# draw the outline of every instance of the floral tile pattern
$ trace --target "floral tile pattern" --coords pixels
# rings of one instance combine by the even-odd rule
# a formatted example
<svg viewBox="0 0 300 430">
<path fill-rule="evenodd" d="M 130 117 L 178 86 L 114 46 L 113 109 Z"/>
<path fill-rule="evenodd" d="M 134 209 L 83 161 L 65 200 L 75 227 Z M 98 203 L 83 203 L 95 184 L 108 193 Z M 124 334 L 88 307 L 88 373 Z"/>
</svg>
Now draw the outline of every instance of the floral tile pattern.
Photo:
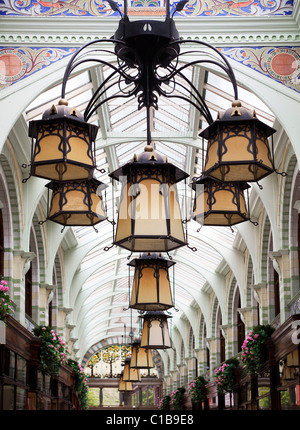
<svg viewBox="0 0 300 430">
<path fill-rule="evenodd" d="M 100 0 L 0 0 L 0 15 L 42 16 L 119 16 L 118 12 L 112 11 L 107 2 Z M 279 15 L 292 15 L 294 0 L 208 0 L 204 1 L 200 0 L 190 0 L 182 11 L 175 14 L 179 16 L 256 16 Z M 165 16 L 165 0 L 128 0 L 128 15 Z M 170 0 L 172 15 L 177 1 Z M 118 2 L 121 12 L 123 9 L 123 1 Z"/>
</svg>

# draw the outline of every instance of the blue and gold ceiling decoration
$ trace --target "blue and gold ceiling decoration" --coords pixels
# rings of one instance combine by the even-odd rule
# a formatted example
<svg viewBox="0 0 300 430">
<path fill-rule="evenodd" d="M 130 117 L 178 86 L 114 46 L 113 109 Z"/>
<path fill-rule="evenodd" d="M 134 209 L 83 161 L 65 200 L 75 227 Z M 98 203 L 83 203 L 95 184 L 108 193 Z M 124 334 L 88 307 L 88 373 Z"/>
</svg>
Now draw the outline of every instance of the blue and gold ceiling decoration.
<svg viewBox="0 0 300 430">
<path fill-rule="evenodd" d="M 0 15 L 37 16 L 103 16 L 107 17 L 112 16 L 119 16 L 118 12 L 112 11 L 107 2 L 100 0 L 0 0 Z M 175 12 L 178 17 L 193 16 L 255 16 L 282 15 L 291 15 L 293 12 L 294 0 L 208 0 L 204 1 L 200 0 L 191 0 L 181 12 Z M 165 16 L 165 4 L 164 0 L 132 0 L 128 2 L 128 15 L 135 16 L 133 15 L 161 16 Z M 177 1 L 171 1 L 171 14 L 173 14 Z M 118 2 L 121 12 L 123 8 L 123 2 Z"/>
</svg>

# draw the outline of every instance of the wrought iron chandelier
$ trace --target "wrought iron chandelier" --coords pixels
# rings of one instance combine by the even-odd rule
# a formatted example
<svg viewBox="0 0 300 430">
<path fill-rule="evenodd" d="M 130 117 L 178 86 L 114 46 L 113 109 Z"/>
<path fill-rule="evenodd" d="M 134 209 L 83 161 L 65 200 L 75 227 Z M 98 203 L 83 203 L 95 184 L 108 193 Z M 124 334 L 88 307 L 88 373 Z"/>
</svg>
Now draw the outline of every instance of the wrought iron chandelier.
<svg viewBox="0 0 300 430">
<path fill-rule="evenodd" d="M 113 181 L 124 175 L 131 186 L 133 179 L 136 194 L 131 197 L 130 203 L 134 203 L 138 196 L 142 199 L 142 193 L 136 191 L 140 180 L 157 178 L 167 183 L 169 188 L 182 179 L 186 179 L 188 175 L 168 163 L 158 163 L 159 154 L 155 153 L 150 130 L 150 109 L 158 109 L 158 101 L 160 97 L 175 98 L 188 103 L 196 108 L 208 124 L 208 128 L 199 134 L 208 141 L 202 178 L 210 178 L 228 183 L 243 183 L 257 181 L 275 171 L 273 149 L 269 147 L 268 138 L 274 134 L 275 130 L 258 120 L 255 114 L 243 107 L 238 99 L 238 89 L 234 73 L 230 64 L 224 55 L 215 47 L 203 41 L 181 39 L 173 19 L 174 13 L 183 9 L 188 0 L 179 1 L 170 17 L 170 2 L 166 0 L 166 16 L 164 21 L 148 20 L 130 21 L 128 17 L 127 1 L 125 0 L 123 14 L 119 9 L 118 4 L 112 0 L 106 0 L 114 11 L 118 12 L 121 17 L 115 34 L 109 39 L 98 39 L 85 44 L 74 53 L 65 70 L 62 85 L 61 98 L 57 106 L 53 106 L 44 113 L 42 120 L 30 121 L 29 134 L 32 138 L 32 146 L 30 166 L 30 175 L 45 178 L 55 182 L 62 182 L 76 180 L 91 180 L 97 168 L 95 157 L 95 144 L 97 127 L 87 122 L 101 105 L 113 99 L 135 97 L 138 102 L 138 109 L 146 108 L 147 131 L 145 152 L 137 159 L 135 155 L 132 162 L 109 174 Z M 125 224 L 119 218 L 112 244 L 124 247 L 133 252 L 167 252 L 178 247 L 187 245 L 187 241 L 180 228 L 171 225 L 176 214 L 165 211 L 165 228 L 155 236 L 147 237 L 152 220 L 148 218 L 147 222 L 138 224 L 136 218 L 130 217 Z M 232 84 L 234 99 L 231 107 L 214 121 L 204 98 L 184 73 L 189 67 L 203 64 L 218 69 L 227 76 Z M 75 70 L 88 63 L 100 64 L 109 67 L 110 73 L 103 80 L 90 99 L 83 114 L 78 114 L 76 107 L 69 107 L 65 98 L 68 79 Z M 120 93 L 109 95 L 107 91 L 115 85 L 119 87 Z M 114 61 L 106 61 L 101 54 L 108 52 L 114 57 Z M 239 221 L 248 221 L 249 215 L 245 212 Z M 158 167 L 164 169 L 160 175 L 155 171 Z M 152 223 L 152 230 L 156 230 L 157 224 Z M 181 51 L 183 45 L 188 45 L 188 49 Z M 128 193 L 130 187 L 126 187 L 124 194 Z M 107 49 L 108 44 L 112 44 L 112 49 Z M 128 203 L 123 209 L 128 211 Z M 229 225 L 222 221 L 219 225 Z M 222 209 L 226 214 L 226 205 Z M 140 171 L 143 163 L 144 171 Z M 102 214 L 101 220 L 106 219 Z"/>
<path fill-rule="evenodd" d="M 238 98 L 238 88 L 233 70 L 228 60 L 217 48 L 203 41 L 181 39 L 173 20 L 174 13 L 183 9 L 188 0 L 179 1 L 170 17 L 170 1 L 166 0 L 166 16 L 164 21 L 148 20 L 129 21 L 126 0 L 123 14 L 113 0 L 106 0 L 114 11 L 118 11 L 121 17 L 115 34 L 109 39 L 94 40 L 79 48 L 70 59 L 64 74 L 60 101 L 43 115 L 42 120 L 30 122 L 29 131 L 32 141 L 30 175 L 51 180 L 52 202 L 48 218 L 65 225 L 74 225 L 79 219 L 82 225 L 93 225 L 107 219 L 105 205 L 97 212 L 88 195 L 82 191 L 82 202 L 70 201 L 75 194 L 78 199 L 79 185 L 71 192 L 72 184 L 85 185 L 95 193 L 95 174 L 97 170 L 95 152 L 97 128 L 88 122 L 102 104 L 118 98 L 122 100 L 135 97 L 138 102 L 138 110 L 145 109 L 146 127 L 146 145 L 143 154 L 133 154 L 132 161 L 109 174 L 111 179 L 123 182 L 116 231 L 113 235 L 113 244 L 134 252 L 165 252 L 188 245 L 187 235 L 183 231 L 183 225 L 188 219 L 182 219 L 175 183 L 186 180 L 189 175 L 170 163 L 157 152 L 151 134 L 151 110 L 159 108 L 159 98 L 176 99 L 191 105 L 198 110 L 209 126 L 199 134 L 207 142 L 206 155 L 202 175 L 192 183 L 192 188 L 199 184 L 204 187 L 205 203 L 199 206 L 200 194 L 196 192 L 194 204 L 194 219 L 208 225 L 228 226 L 250 220 L 244 192 L 248 187 L 247 182 L 256 182 L 274 172 L 278 173 L 274 163 L 273 144 L 268 142 L 276 131 L 257 119 L 255 113 L 244 108 Z M 202 65 L 211 67 L 227 77 L 232 85 L 234 101 L 230 107 L 214 121 L 205 99 L 185 73 L 190 67 Z M 167 316 L 159 310 L 174 306 L 170 293 L 167 302 L 161 302 L 159 296 L 133 305 L 145 312 L 144 327 L 140 348 L 171 348 L 168 331 Z M 77 112 L 76 107 L 69 107 L 65 97 L 68 80 L 75 71 L 92 63 L 106 66 L 109 72 L 95 91 L 82 115 Z M 149 191 L 156 184 L 155 196 L 150 198 L 150 206 L 155 201 L 163 216 L 159 220 L 152 218 L 148 210 L 146 219 L 140 220 L 136 213 L 137 203 L 143 207 L 149 202 Z M 73 206 L 86 208 L 92 213 L 71 213 Z M 156 311 L 146 311 L 150 302 L 156 306 Z M 109 92 L 115 84 L 121 90 L 117 93 Z M 107 52 L 113 57 L 111 61 L 105 60 Z M 98 200 L 102 203 L 103 199 L 101 194 Z M 60 188 L 62 197 L 58 197 Z M 89 208 L 86 202 L 91 202 Z"/>
</svg>

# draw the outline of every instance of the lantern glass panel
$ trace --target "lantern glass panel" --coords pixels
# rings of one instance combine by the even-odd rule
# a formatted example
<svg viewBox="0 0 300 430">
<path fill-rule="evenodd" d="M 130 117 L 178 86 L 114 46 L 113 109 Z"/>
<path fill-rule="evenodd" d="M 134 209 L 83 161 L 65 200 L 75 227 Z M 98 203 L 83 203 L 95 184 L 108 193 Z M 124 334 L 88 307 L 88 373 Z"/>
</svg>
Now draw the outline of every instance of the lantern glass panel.
<svg viewBox="0 0 300 430">
<path fill-rule="evenodd" d="M 154 276 L 155 274 L 155 267 L 141 267 L 137 266 L 135 271 L 130 306 L 136 309 L 145 310 L 163 310 L 172 307 L 173 305 L 167 267 L 160 267 L 158 270 L 158 278 Z"/>
<path fill-rule="evenodd" d="M 183 228 L 176 184 L 162 184 L 163 179 L 161 176 L 159 180 L 151 179 L 142 179 L 139 177 L 136 184 L 125 183 L 122 188 L 115 242 L 128 249 L 134 251 L 167 251 L 179 247 L 178 242 L 184 244 L 185 239 Z M 170 236 L 177 240 L 173 241 Z"/>
<path fill-rule="evenodd" d="M 118 390 L 121 391 L 132 391 L 133 389 L 132 382 L 128 381 L 124 381 L 122 375 L 120 378 L 119 386 Z"/>
<path fill-rule="evenodd" d="M 123 381 L 126 382 L 126 381 L 137 382 L 141 380 L 140 371 L 140 370 L 136 368 L 132 368 L 130 365 L 130 361 L 129 361 L 125 363 L 123 374 Z"/>
<path fill-rule="evenodd" d="M 139 369 L 153 368 L 154 366 L 151 349 L 145 348 L 140 347 L 140 343 L 132 346 L 131 362 L 130 365 L 133 368 L 141 368 Z"/>
<path fill-rule="evenodd" d="M 60 119 L 54 120 L 50 119 L 37 121 L 32 121 L 30 125 L 30 134 L 33 139 L 33 158 L 31 162 L 31 175 L 40 177 L 57 181 L 61 181 L 87 179 L 91 179 L 95 164 L 93 150 L 94 143 L 92 134 L 95 134 L 94 126 L 90 124 L 67 118 Z"/>
<path fill-rule="evenodd" d="M 233 225 L 245 221 L 249 219 L 247 211 L 247 207 L 244 192 L 246 185 L 244 184 L 232 183 L 223 183 L 212 180 L 208 180 L 203 184 L 198 184 L 196 191 L 194 211 L 194 216 L 197 221 L 206 225 L 225 226 Z"/>
<path fill-rule="evenodd" d="M 261 179 L 274 171 L 274 166 L 268 140 L 275 130 L 267 126 L 256 118 L 254 113 L 238 106 L 237 110 L 229 110 L 222 116 L 221 120 L 217 120 L 200 134 L 208 140 L 205 165 L 203 173 L 223 182 L 250 182 L 257 181 Z"/>
<path fill-rule="evenodd" d="M 103 203 L 102 194 L 98 192 L 97 187 L 98 184 L 90 181 L 82 181 L 82 182 L 60 183 L 62 184 L 57 183 L 51 186 L 53 189 L 51 202 L 48 217 L 51 220 L 63 225 L 93 225 L 98 223 L 106 218 L 105 208 Z"/>
<path fill-rule="evenodd" d="M 151 320 L 151 321 L 145 320 L 144 322 L 142 335 L 141 340 L 141 347 L 148 347 L 154 349 L 161 349 L 170 348 L 171 344 L 169 334 L 167 320 L 160 321 L 162 320 Z"/>
</svg>

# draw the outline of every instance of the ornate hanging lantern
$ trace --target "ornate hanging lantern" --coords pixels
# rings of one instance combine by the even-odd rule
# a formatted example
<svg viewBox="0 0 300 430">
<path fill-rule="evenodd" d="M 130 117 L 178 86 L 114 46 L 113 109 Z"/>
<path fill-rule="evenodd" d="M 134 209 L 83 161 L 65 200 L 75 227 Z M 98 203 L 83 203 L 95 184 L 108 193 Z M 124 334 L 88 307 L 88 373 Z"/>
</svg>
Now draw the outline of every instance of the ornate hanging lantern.
<svg viewBox="0 0 300 430">
<path fill-rule="evenodd" d="M 93 226 L 106 219 L 106 210 L 101 190 L 106 187 L 106 185 L 94 178 L 86 181 L 58 182 L 51 182 L 45 186 L 52 191 L 51 202 L 50 204 L 50 193 L 48 193 L 48 210 L 47 219 L 55 222 L 64 226 Z"/>
<path fill-rule="evenodd" d="M 241 102 L 236 100 L 229 109 L 208 127 L 199 134 L 207 141 L 207 147 L 205 165 L 203 173 L 206 176 L 210 176 L 217 180 L 224 182 L 256 182 L 275 171 L 273 155 L 273 143 L 271 151 L 269 147 L 268 138 L 274 134 L 276 130 L 261 122 L 256 116 L 255 111 L 251 111 L 241 106 Z"/>
<path fill-rule="evenodd" d="M 186 245 L 179 203 L 176 183 L 186 178 L 187 174 L 170 163 L 155 151 L 151 145 L 147 145 L 143 153 L 138 156 L 134 156 L 133 160 L 109 175 L 114 179 L 122 182 L 122 186 L 116 232 L 114 239 L 114 244 L 134 252 L 167 252 L 180 247 Z"/>
<path fill-rule="evenodd" d="M 147 348 L 143 348 L 139 345 L 141 344 L 141 339 L 135 339 L 132 344 L 132 349 L 130 366 L 131 368 L 142 369 L 147 369 L 154 368 L 154 366 L 151 349 Z"/>
<path fill-rule="evenodd" d="M 248 212 L 248 198 L 246 199 L 245 194 L 250 186 L 246 183 L 230 183 L 217 181 L 209 177 L 202 176 L 191 185 L 195 192 L 195 197 L 193 211 L 193 219 L 203 225 L 218 226 L 231 226 L 246 221 L 250 220 Z"/>
<path fill-rule="evenodd" d="M 167 319 L 171 317 L 160 311 L 149 311 L 141 317 L 144 319 L 143 328 L 140 347 L 144 348 L 157 349 L 164 349 L 171 348 L 171 342 L 169 334 L 168 325 Z"/>
<path fill-rule="evenodd" d="M 131 367 L 131 358 L 126 358 L 124 363 L 123 380 L 125 382 L 129 381 L 132 382 L 138 382 L 141 380 L 140 371 L 139 369 Z"/>
<path fill-rule="evenodd" d="M 95 159 L 95 141 L 98 129 L 96 125 L 90 124 L 85 121 L 83 115 L 74 108 L 69 108 L 67 100 L 61 99 L 58 106 L 53 105 L 51 108 L 45 111 L 41 120 L 34 120 L 29 122 L 29 135 L 32 139 L 30 171 L 30 175 L 52 180 L 57 181 L 65 181 L 91 179 L 96 166 Z"/>
<path fill-rule="evenodd" d="M 121 372 L 119 384 L 118 391 L 124 392 L 133 391 L 133 389 L 132 382 L 128 381 L 124 381 L 123 378 L 123 372 Z"/>
<path fill-rule="evenodd" d="M 169 276 L 169 267 L 173 266 L 175 262 L 165 259 L 156 253 L 144 253 L 140 258 L 136 258 L 130 261 L 128 265 L 135 268 L 134 278 L 133 283 L 130 303 L 129 307 L 143 311 L 158 310 L 165 310 L 174 307 L 172 297 Z"/>
</svg>

